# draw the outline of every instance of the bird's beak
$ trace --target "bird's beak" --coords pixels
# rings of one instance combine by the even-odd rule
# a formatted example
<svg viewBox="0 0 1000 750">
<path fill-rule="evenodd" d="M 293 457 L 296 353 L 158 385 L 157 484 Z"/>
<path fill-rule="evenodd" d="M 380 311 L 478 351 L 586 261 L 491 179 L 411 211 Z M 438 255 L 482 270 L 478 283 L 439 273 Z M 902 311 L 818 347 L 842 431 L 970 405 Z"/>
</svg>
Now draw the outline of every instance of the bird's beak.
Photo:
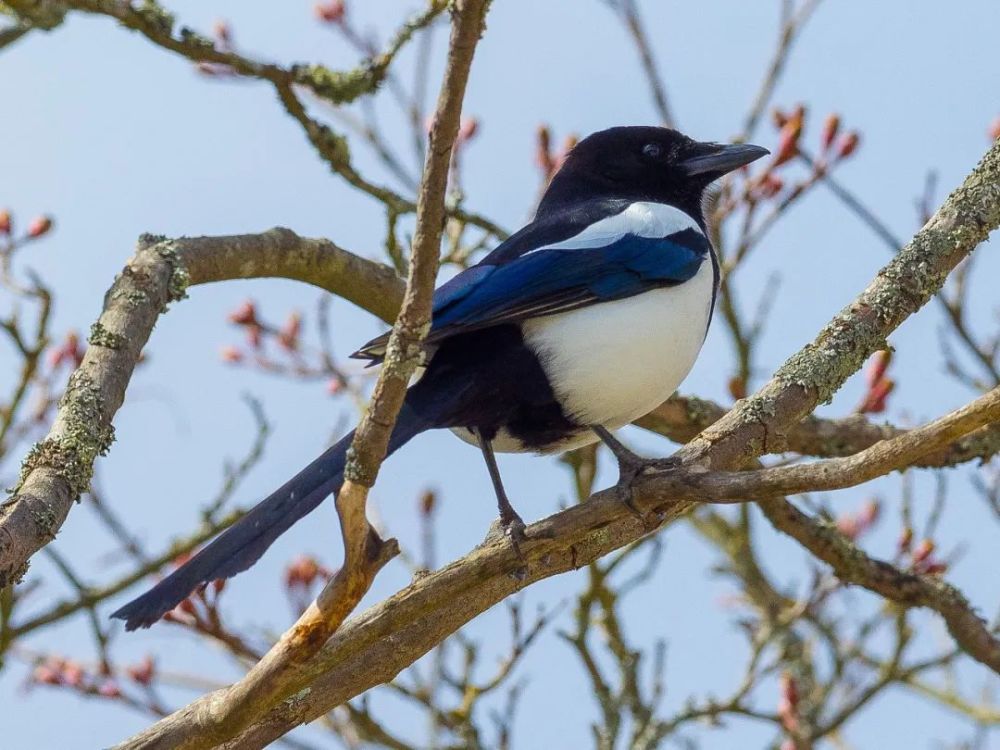
<svg viewBox="0 0 1000 750">
<path fill-rule="evenodd" d="M 748 144 L 704 144 L 705 152 L 695 156 L 689 157 L 678 164 L 687 176 L 708 175 L 719 177 L 754 161 L 770 153 L 767 149 L 756 145 Z"/>
</svg>

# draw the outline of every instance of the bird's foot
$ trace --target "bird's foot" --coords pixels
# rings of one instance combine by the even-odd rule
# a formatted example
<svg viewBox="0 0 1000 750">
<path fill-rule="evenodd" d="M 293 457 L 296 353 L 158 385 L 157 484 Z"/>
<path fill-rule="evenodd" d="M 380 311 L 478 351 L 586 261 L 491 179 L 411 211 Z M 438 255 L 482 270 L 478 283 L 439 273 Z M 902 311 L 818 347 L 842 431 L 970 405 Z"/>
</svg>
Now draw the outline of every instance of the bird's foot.
<svg viewBox="0 0 1000 750">
<path fill-rule="evenodd" d="M 521 543 L 527 540 L 526 531 L 525 533 L 526 526 L 523 520 L 508 502 L 505 507 L 501 507 L 499 521 L 502 532 L 505 537 L 509 539 L 512 546 L 519 559 L 524 560 L 524 556 L 521 549 Z"/>
<path fill-rule="evenodd" d="M 649 526 L 647 516 L 634 503 L 633 485 L 636 479 L 648 470 L 670 470 L 678 468 L 681 464 L 680 460 L 673 457 L 661 458 L 646 458 L 636 454 L 619 441 L 605 428 L 595 427 L 594 430 L 615 456 L 619 470 L 619 478 L 615 488 L 618 500 L 645 526 Z"/>
</svg>

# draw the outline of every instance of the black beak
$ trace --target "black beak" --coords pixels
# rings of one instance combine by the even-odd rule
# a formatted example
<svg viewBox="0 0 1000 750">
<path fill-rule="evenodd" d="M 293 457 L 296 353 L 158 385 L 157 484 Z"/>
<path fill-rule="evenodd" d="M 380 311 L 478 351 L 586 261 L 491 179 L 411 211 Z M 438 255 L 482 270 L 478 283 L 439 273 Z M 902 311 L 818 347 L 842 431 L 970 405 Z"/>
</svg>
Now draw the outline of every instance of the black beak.
<svg viewBox="0 0 1000 750">
<path fill-rule="evenodd" d="M 731 144 L 725 145 L 705 144 L 706 153 L 694 156 L 681 161 L 679 165 L 687 176 L 711 175 L 714 179 L 750 163 L 770 153 L 767 149 L 756 145 L 746 144 Z"/>
</svg>

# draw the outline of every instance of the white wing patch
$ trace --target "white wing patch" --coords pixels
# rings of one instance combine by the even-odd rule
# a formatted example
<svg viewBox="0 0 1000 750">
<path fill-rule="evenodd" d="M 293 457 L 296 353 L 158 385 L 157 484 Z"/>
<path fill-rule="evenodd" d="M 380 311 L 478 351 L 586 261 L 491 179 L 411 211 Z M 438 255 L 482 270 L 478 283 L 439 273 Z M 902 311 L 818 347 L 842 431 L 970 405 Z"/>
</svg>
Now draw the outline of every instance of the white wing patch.
<svg viewBox="0 0 1000 750">
<path fill-rule="evenodd" d="M 562 241 L 530 250 L 526 255 L 545 249 L 583 249 L 599 247 L 610 244 L 628 234 L 650 238 L 662 238 L 686 229 L 693 229 L 701 233 L 700 228 L 694 220 L 680 209 L 664 204 L 645 202 L 636 202 L 629 205 L 621 212 L 593 223 L 574 236 Z"/>
</svg>

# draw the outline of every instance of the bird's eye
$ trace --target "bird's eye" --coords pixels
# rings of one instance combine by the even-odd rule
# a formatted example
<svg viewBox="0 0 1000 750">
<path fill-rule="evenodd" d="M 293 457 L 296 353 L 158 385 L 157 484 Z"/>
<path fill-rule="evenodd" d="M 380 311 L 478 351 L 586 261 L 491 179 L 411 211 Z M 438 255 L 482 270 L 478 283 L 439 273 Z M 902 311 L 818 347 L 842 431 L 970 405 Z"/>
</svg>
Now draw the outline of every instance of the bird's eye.
<svg viewBox="0 0 1000 750">
<path fill-rule="evenodd" d="M 652 160 L 659 159 L 662 153 L 662 149 L 661 146 L 655 143 L 650 143 L 643 146 L 642 152 L 644 156 Z"/>
</svg>

